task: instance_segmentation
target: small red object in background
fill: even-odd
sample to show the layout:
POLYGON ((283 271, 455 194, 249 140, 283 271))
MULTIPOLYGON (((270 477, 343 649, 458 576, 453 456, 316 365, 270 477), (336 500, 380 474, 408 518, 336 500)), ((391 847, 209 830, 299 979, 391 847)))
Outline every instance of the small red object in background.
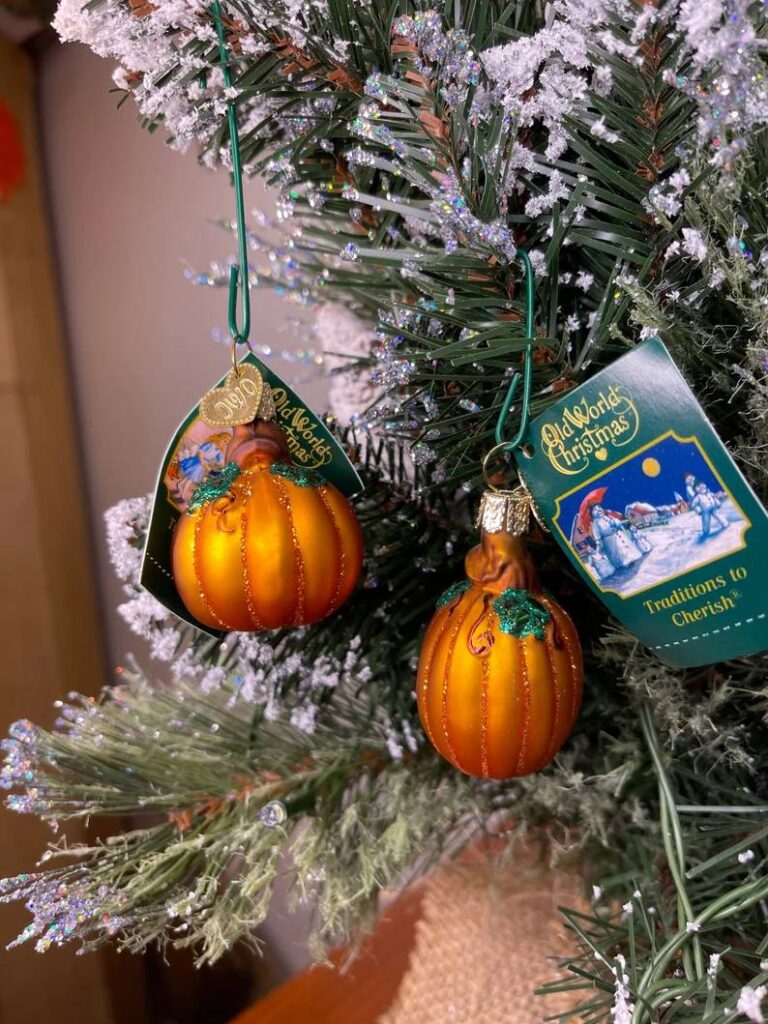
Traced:
POLYGON ((0 97, 0 204, 8 201, 15 190, 23 183, 25 175, 25 156, 18 122, 5 102, 0 97))

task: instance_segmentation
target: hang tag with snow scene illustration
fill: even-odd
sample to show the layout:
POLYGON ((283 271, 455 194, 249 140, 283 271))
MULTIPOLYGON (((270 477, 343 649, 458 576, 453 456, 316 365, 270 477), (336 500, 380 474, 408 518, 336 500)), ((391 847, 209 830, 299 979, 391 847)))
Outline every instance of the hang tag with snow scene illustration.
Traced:
POLYGON ((564 396, 531 423, 527 437, 531 450, 517 453, 518 467, 546 524, 583 579, 600 597, 611 613, 666 663, 675 667, 694 667, 756 653, 768 648, 768 588, 765 583, 765 566, 768 559, 768 515, 722 443, 660 339, 652 337, 564 396))
POLYGON ((299 468, 319 473, 349 498, 363 489, 362 482, 342 447, 325 425, 277 375, 271 368, 249 353, 238 364, 239 374, 231 370, 196 405, 176 430, 161 464, 143 559, 140 582, 160 603, 184 621, 214 636, 223 635, 202 624, 187 611, 174 584, 171 566, 171 542, 175 524, 187 508, 196 490, 206 481, 223 478, 239 441, 238 429, 256 415, 274 420, 283 430, 292 461, 299 468), (268 414, 263 411, 266 396, 270 398, 268 414))

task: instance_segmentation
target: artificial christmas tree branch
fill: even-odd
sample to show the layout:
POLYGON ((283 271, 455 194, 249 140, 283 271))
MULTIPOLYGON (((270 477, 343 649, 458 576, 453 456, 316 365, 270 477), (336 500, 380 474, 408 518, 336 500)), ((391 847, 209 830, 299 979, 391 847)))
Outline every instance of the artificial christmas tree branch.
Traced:
POLYGON ((393 767, 387 753, 384 725, 365 699, 338 691, 331 716, 320 716, 312 737, 284 721, 260 722, 256 731, 246 708, 232 711, 226 686, 208 697, 194 687, 151 688, 139 677, 114 689, 100 702, 77 701, 61 709, 66 731, 48 733, 20 722, 6 744, 8 769, 35 780, 11 806, 55 822, 75 817, 135 815, 151 823, 96 845, 52 846, 43 860, 67 860, 67 865, 4 883, 2 900, 33 897, 35 920, 22 939, 36 938, 39 949, 77 937, 90 945, 111 937, 134 951, 153 941, 198 946, 202 962, 215 959, 239 938, 247 938, 266 913, 282 853, 293 853, 296 892, 316 895, 319 902, 318 935, 328 941, 349 936, 352 924, 370 912, 374 894, 421 858, 427 862, 440 852, 440 829, 432 833, 438 844, 430 853, 425 841, 429 819, 448 825, 454 812, 464 819, 472 812, 461 781, 437 773, 431 761, 409 761, 393 767), (338 869, 327 869, 328 844, 334 847, 338 869))
MULTIPOLYGON (((225 87, 209 13, 200 4, 161 5, 140 15, 126 3, 66 1, 57 14, 60 31, 122 61, 117 83, 135 98, 146 126, 164 127, 175 145, 194 144, 209 164, 227 163, 226 105, 236 98, 243 165, 279 190, 277 217, 251 232, 252 283, 276 288, 304 304, 344 303, 371 334, 371 350, 349 357, 349 366, 368 370, 380 392, 346 441, 363 459, 364 494, 354 502, 368 551, 361 587, 328 624, 259 637, 233 634, 220 645, 176 621, 136 585, 148 509, 143 499, 127 503, 110 516, 111 547, 128 595, 123 613, 175 676, 167 691, 135 680, 93 708, 73 705, 63 732, 26 727, 6 744, 11 806, 58 818, 131 810, 164 817, 111 842, 75 851, 75 865, 6 883, 7 897, 31 898, 36 939, 102 941, 112 933, 130 949, 154 940, 194 945, 210 961, 264 917, 279 852, 293 852, 296 890, 317 899, 317 935, 324 941, 346 936, 370 914, 377 892, 472 838, 491 834, 507 857, 525 829, 544 830, 551 856, 579 844, 596 897, 593 915, 568 910, 575 950, 560 988, 574 991, 571 1019, 618 1022, 759 1020, 765 972, 765 655, 682 672, 670 669, 617 625, 543 537, 534 538, 546 590, 574 614, 585 648, 585 700, 574 734, 550 769, 509 783, 470 780, 442 766, 418 739, 413 690, 419 640, 439 595, 460 576, 459 553, 470 544, 472 505, 505 391, 526 347, 517 246, 532 254, 538 303, 531 411, 533 417, 643 337, 660 332, 712 421, 759 493, 766 498, 768 238, 764 11, 737 1, 728 7, 620 2, 438 4, 435 10, 381 0, 331 0, 300 9, 281 3, 223 3, 233 85, 225 87), (256 815, 276 799, 287 819, 271 831, 256 815)), ((226 285, 229 267, 203 274, 206 283, 226 285)), ((516 406, 507 427, 513 435, 522 413, 516 406)))

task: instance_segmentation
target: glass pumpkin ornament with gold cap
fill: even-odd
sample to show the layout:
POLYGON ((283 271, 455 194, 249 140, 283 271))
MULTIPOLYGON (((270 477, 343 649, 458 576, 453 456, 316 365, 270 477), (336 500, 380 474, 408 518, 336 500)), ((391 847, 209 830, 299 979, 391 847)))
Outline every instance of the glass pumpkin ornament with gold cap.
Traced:
MULTIPOLYGON (((232 338, 233 366, 222 388, 214 388, 200 401, 200 416, 208 425, 235 428, 225 453, 226 467, 201 483, 174 528, 171 549, 172 576, 182 602, 197 622, 218 631, 256 631, 311 624, 331 614, 350 596, 360 572, 363 554, 362 533, 349 501, 339 490, 317 473, 293 464, 285 433, 275 421, 271 392, 258 370, 237 363, 237 345, 249 345, 250 317, 248 247, 243 182, 235 98, 226 103, 238 239, 238 261, 230 268, 228 324, 232 338), (242 289, 242 327, 237 322, 238 284, 242 289)), ((233 87, 221 4, 214 0, 211 9, 225 87, 233 87)))
POLYGON ((487 490, 482 499, 478 521, 481 533, 480 544, 469 551, 465 560, 466 579, 448 589, 441 597, 422 644, 417 677, 418 710, 424 730, 436 750, 454 766, 467 774, 501 780, 538 771, 550 763, 572 730, 580 707, 583 675, 580 643, 574 623, 557 602, 542 590, 536 569, 524 541, 531 510, 530 496, 522 486, 514 491, 487 490))
POLYGON ((494 456, 521 448, 529 417, 533 375, 535 280, 529 255, 520 248, 515 255, 525 278, 525 337, 521 372, 514 372, 496 424, 496 445, 483 460, 483 476, 489 489, 483 495, 479 512, 480 542, 465 558, 466 579, 448 589, 441 597, 422 644, 417 675, 417 693, 420 718, 428 738, 441 755, 466 774, 503 780, 536 772, 550 763, 572 730, 581 702, 583 671, 580 642, 573 621, 553 598, 544 592, 524 539, 534 507, 526 487, 500 491, 489 477, 486 468, 494 456), (519 405, 519 425, 514 439, 504 440, 504 428, 521 380, 523 384, 519 405))
MULTIPOLYGON (((185 513, 177 520, 172 539, 171 560, 175 585, 186 608, 200 623, 216 630, 257 631, 312 624, 333 613, 351 595, 361 570, 363 547, 360 527, 348 499, 318 473, 293 464, 284 431, 274 420, 274 409, 268 384, 260 381, 260 399, 254 419, 236 425, 225 453, 225 469, 208 477, 196 490, 185 513)), ((215 427, 215 416, 208 413, 205 419, 215 427)))

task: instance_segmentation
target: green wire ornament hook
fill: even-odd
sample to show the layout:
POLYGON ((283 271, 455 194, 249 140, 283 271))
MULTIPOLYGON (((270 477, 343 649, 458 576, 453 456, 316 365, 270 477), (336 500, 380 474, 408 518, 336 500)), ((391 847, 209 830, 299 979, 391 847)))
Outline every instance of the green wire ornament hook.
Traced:
MULTIPOLYGON (((233 360, 236 369, 236 344, 249 344, 251 318, 250 307, 246 219, 239 137, 235 102, 228 99, 227 114, 231 151, 233 185, 235 193, 236 219, 238 238, 238 264, 234 264, 230 269, 228 313, 229 330, 234 343, 233 360), (242 325, 238 327, 237 312, 237 292, 241 290, 242 325)), ((220 62, 226 88, 231 89, 233 85, 229 64, 229 57, 219 0, 215 0, 209 9, 217 32, 220 62)))
POLYGON ((535 285, 533 268, 528 253, 521 249, 517 249, 516 257, 522 265, 525 277, 525 318, 526 342, 523 371, 514 374, 500 411, 495 430, 496 447, 509 452, 519 446, 527 430, 532 382, 534 329, 535 285), (522 406, 519 428, 514 438, 508 441, 504 440, 504 428, 508 417, 522 376, 523 383, 522 406))

